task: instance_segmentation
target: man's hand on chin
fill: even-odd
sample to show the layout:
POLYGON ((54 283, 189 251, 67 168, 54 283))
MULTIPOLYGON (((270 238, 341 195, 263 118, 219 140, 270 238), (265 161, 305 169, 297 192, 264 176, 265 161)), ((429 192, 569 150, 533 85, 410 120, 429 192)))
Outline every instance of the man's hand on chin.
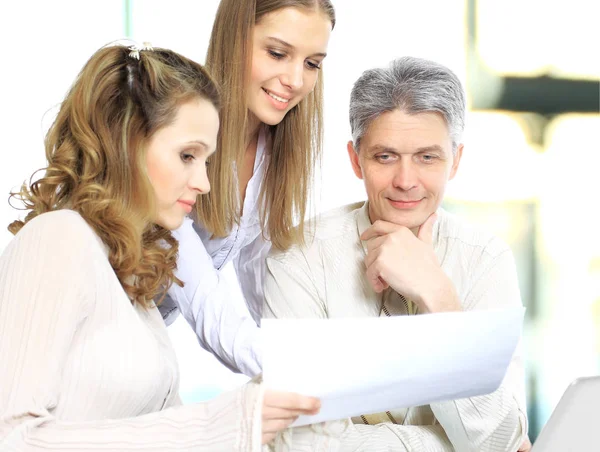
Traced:
POLYGON ((462 308, 453 284, 448 276, 443 271, 439 264, 433 248, 432 228, 438 216, 434 213, 420 226, 417 237, 406 227, 382 220, 378 220, 361 235, 361 239, 367 242, 367 254, 365 261, 368 279, 375 291, 379 293, 389 287, 416 303, 420 312, 437 312, 460 311, 462 308))

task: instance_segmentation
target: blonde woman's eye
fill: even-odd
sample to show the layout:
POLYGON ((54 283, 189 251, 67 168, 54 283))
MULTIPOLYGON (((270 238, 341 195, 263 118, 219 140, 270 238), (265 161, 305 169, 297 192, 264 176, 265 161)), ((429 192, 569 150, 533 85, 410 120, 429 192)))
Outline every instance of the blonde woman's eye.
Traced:
POLYGON ((274 58, 274 59, 279 60, 283 59, 285 56, 285 54, 272 50, 268 50, 269 55, 274 58))
POLYGON ((321 69, 321 67, 320 63, 313 62, 311 61, 307 61, 307 67, 312 70, 317 70, 321 69))

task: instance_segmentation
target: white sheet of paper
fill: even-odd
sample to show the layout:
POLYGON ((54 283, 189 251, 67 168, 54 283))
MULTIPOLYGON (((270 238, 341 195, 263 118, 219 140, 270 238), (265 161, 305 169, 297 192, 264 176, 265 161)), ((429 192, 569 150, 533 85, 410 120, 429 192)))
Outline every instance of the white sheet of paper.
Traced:
POLYGON ((322 403, 321 412, 315 416, 302 416, 292 425, 297 426, 405 407, 425 405, 438 401, 451 400, 487 394, 496 390, 502 382, 522 332, 524 308, 372 318, 316 319, 263 319, 261 324, 263 345, 263 379, 265 387, 319 397, 322 403))

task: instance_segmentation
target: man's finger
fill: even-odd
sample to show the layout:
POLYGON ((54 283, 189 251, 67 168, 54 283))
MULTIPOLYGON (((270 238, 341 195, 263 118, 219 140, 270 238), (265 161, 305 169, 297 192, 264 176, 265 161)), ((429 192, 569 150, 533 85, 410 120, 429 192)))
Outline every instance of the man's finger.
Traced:
POLYGON ((382 235, 384 236, 378 236, 368 240, 367 245, 367 254, 371 254, 375 252, 385 241, 387 237, 387 235, 382 235))
POLYGON ((434 211, 427 219, 419 228, 417 236, 423 242, 428 244, 433 245, 433 227, 437 219, 437 215, 434 211))
POLYGON ((375 292, 379 293, 386 289, 388 285, 380 276, 375 264, 367 267, 366 275, 367 279, 371 285, 375 292))
POLYGON ((399 225, 389 222, 382 220, 377 220, 373 225, 364 231, 361 235, 360 240, 367 241, 375 237, 392 233, 403 227, 399 225))
MULTIPOLYGON (((365 266, 368 270, 373 264, 380 256, 383 250, 382 250, 380 246, 372 249, 368 246, 364 261, 365 265, 365 266)), ((384 239, 384 237, 380 237, 380 238, 373 239, 368 243, 370 243, 376 240, 380 240, 384 239)))
POLYGON ((381 285, 381 292, 389 287, 389 284, 384 280, 380 277, 379 276, 379 281, 381 285))

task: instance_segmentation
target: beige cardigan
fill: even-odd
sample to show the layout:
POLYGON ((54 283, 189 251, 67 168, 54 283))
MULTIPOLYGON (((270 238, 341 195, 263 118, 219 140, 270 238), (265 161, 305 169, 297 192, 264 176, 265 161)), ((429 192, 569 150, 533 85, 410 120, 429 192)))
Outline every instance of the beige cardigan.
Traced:
POLYGON ((253 382, 205 403, 182 406, 178 398, 179 373, 175 355, 164 324, 157 308, 146 309, 132 305, 108 261, 106 247, 78 213, 65 210, 43 214, 32 220, 19 232, 0 257, 0 451, 76 450, 81 451, 261 451, 261 385, 253 382))
MULTIPOLYGON (((293 429, 278 437, 279 450, 345 452, 423 451, 434 452, 515 452, 527 434, 527 423, 524 386, 523 356, 519 347, 513 358, 504 381, 498 390, 487 395, 417 407, 390 407, 389 413, 293 429)), ((387 290, 383 295, 374 292, 367 279, 364 265, 365 245, 359 237, 370 225, 366 203, 358 203, 324 214, 317 223, 316 236, 307 240, 307 247, 293 247, 285 252, 274 251, 267 260, 268 273, 266 278, 264 318, 310 317, 315 318, 368 317, 387 315, 386 311, 396 315, 409 315, 412 311, 397 294, 387 290)), ((464 223, 454 216, 440 209, 437 222, 433 229, 434 249, 442 268, 453 282, 465 311, 521 306, 517 277, 511 251, 505 243, 490 234, 464 223)), ((407 337, 399 330, 397 342, 387 344, 373 343, 373 347, 385 347, 392 353, 400 353, 419 337, 407 337)))

